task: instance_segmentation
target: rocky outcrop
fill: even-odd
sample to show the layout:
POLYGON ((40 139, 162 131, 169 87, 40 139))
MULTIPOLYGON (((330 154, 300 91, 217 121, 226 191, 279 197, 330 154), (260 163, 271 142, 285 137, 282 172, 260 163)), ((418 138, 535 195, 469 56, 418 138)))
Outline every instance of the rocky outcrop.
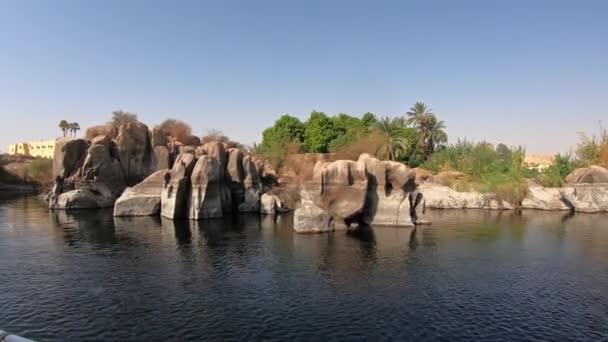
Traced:
POLYGON ((163 187, 161 195, 161 216, 168 218, 188 218, 188 213, 190 196, 192 171, 195 165, 196 161, 194 154, 189 153, 185 153, 179 155, 170 171, 165 174, 163 187))
POLYGON ((412 226, 418 223, 428 223, 423 214, 424 202, 422 194, 416 192, 415 173, 401 163, 380 161, 371 155, 363 154, 356 162, 343 160, 332 162, 318 162, 313 169, 312 181, 305 184, 301 191, 302 200, 294 215, 294 229, 301 233, 325 232, 343 229, 361 224, 403 226, 412 226))
POLYGON ((156 158, 152 144, 151 135, 148 128, 145 124, 137 122, 133 122, 124 124, 120 126, 119 133, 116 139, 116 144, 120 162, 123 172, 125 182, 130 185, 136 184, 140 182, 146 177, 151 174, 157 169, 156 158))
POLYGON ((289 211, 283 205, 281 201, 278 196, 271 194, 266 193, 261 196, 260 201, 260 213, 266 215, 273 215, 284 212, 289 211))
POLYGON ((588 183, 593 184, 604 183, 608 184, 608 169, 604 168, 600 166, 593 165, 587 168, 580 168, 575 170, 566 177, 565 180, 567 184, 583 184, 588 183))
POLYGON ((579 186, 574 186, 566 187, 560 190, 560 193, 562 197, 575 212, 592 213, 604 212, 608 211, 608 185, 581 185, 579 186))
POLYGON ((53 197, 49 203, 49 208, 56 210, 94 209, 103 208, 111 208, 114 204, 115 196, 102 186, 96 186, 89 188, 82 188, 70 191, 53 197))
POLYGON ((53 165, 53 177, 61 176, 63 178, 68 178, 77 172, 83 164, 87 154, 88 146, 87 141, 83 139, 65 138, 58 138, 55 142, 53 165))
POLYGON ((262 190, 262 183, 253 156, 247 155, 242 158, 243 178, 242 186, 244 195, 243 202, 238 205, 239 212, 258 212, 259 210, 260 198, 262 190))
POLYGON ((209 156, 200 156, 197 161, 192 172, 191 179, 191 196, 189 204, 189 218, 197 220, 200 219, 223 217, 223 202, 222 204, 224 181, 221 163, 216 158, 209 156))
POLYGON ((154 152, 156 160, 156 168, 157 170, 161 170, 168 169, 172 167, 171 162, 171 157, 168 148, 165 146, 157 146, 154 148, 154 152))
POLYGON ((514 206, 509 203, 496 200, 494 194, 474 192, 459 192, 447 186, 431 183, 423 183, 418 189, 424 196, 426 208, 435 209, 514 209, 514 206))
POLYGON ((521 206, 522 209, 556 210, 571 210, 572 208, 570 203, 564 199, 559 188, 548 188, 537 186, 530 186, 527 197, 522 201, 521 206))
POLYGON ((330 213, 334 217, 340 218, 346 221, 351 221, 362 215, 365 205, 367 192, 368 178, 365 163, 345 160, 340 160, 330 163, 322 162, 318 162, 313 169, 313 176, 312 185, 317 193, 312 199, 315 205, 330 213))
POLYGON ((322 233, 331 232, 337 230, 343 230, 347 228, 347 226, 341 222, 337 224, 331 214, 325 210, 315 205, 313 199, 316 195, 313 190, 302 190, 302 201, 301 206, 296 209, 294 213, 294 230, 298 233, 322 233))
POLYGON ((161 196, 164 183, 164 176, 169 171, 165 169, 157 171, 135 186, 126 189, 120 197, 116 201, 114 205, 114 216, 152 216, 160 214, 161 202, 161 196))
POLYGON ((408 194, 415 189, 415 173, 404 165, 400 163, 380 161, 368 154, 364 154, 360 156, 359 161, 365 163, 369 178, 369 183, 366 195, 366 203, 363 221, 369 225, 413 226, 410 210, 410 203, 408 194))

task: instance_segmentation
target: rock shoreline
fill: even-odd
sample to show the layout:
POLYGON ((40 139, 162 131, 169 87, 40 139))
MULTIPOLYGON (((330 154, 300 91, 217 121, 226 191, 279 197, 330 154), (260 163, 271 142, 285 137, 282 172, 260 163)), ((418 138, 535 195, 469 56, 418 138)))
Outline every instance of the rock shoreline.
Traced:
POLYGON ((298 191, 301 202, 294 208, 287 208, 277 194, 277 176, 270 165, 250 154, 215 140, 198 146, 187 146, 180 143, 169 143, 142 123, 129 123, 120 127, 116 139, 104 134, 89 141, 82 139, 57 139, 53 169, 57 179, 54 191, 49 197, 49 208, 53 210, 114 208, 114 216, 160 216, 170 219, 183 218, 201 220, 242 212, 255 212, 271 216, 295 208, 294 230, 299 233, 321 233, 358 227, 362 225, 379 226, 412 226, 429 223, 425 215, 425 209, 489 209, 496 210, 535 209, 592 213, 608 211, 608 170, 597 166, 576 170, 567 178, 568 184, 561 188, 547 188, 532 185, 522 203, 509 203, 496 199, 495 195, 475 192, 459 192, 449 187, 432 182, 434 177, 415 177, 421 171, 393 161, 381 161, 368 154, 362 154, 357 160, 317 161, 308 180, 288 191, 298 191))

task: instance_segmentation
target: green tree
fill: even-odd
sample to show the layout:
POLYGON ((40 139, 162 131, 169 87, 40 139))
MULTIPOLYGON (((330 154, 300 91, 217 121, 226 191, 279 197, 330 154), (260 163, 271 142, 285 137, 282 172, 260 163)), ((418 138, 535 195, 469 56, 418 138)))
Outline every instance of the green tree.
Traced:
POLYGON ((385 117, 376 122, 374 129, 375 132, 381 135, 385 138, 385 142, 381 146, 377 154, 378 158, 386 160, 392 160, 396 161, 405 157, 408 149, 408 142, 403 133, 406 131, 405 122, 401 117, 391 118, 385 117))
POLYGON ((426 140, 425 143, 425 156, 429 156, 434 152, 437 145, 447 143, 447 134, 445 131, 446 126, 443 121, 437 119, 434 114, 427 114, 423 122, 424 132, 426 140))
POLYGON ((260 155, 264 152, 261 144, 257 143, 258 142, 253 142, 251 145, 247 146, 247 151, 251 153, 256 155, 260 155))
POLYGON ((61 120, 58 126, 62 131, 64 138, 67 134, 67 132, 69 128, 69 123, 65 120, 61 120))
POLYGON ((367 129, 370 130, 372 129, 378 120, 374 114, 370 112, 366 112, 362 117, 361 120, 364 124, 367 129))
POLYGON ((325 113, 321 112, 313 111, 305 125, 306 129, 305 130, 303 144, 306 151, 314 153, 328 153, 330 142, 337 137, 337 134, 334 125, 333 120, 328 117, 325 113))
POLYGON ((261 145, 263 150, 267 152, 283 149, 289 142, 302 143, 305 131, 305 126, 298 118, 285 114, 278 119, 273 126, 263 131, 263 137, 261 145))
POLYGON ((72 136, 76 136, 77 131, 81 129, 79 125, 79 123, 75 122, 67 124, 70 126, 68 128, 72 136))

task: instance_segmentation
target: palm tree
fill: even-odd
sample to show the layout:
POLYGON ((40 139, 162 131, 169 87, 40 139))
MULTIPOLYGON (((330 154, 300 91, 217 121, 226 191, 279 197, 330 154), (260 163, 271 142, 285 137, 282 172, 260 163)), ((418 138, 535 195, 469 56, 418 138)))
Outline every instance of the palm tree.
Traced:
POLYGON ((79 125, 79 123, 75 122, 74 123, 70 123, 70 129, 73 133, 74 138, 75 137, 77 132, 77 131, 81 129, 79 125))
POLYGON ((254 142, 246 148, 251 153, 257 155, 259 155, 263 153, 263 150, 262 145, 256 142, 254 142))
POLYGON ((442 120, 438 120, 435 115, 431 113, 432 114, 427 114, 424 123, 426 134, 426 145, 425 143, 426 152, 425 150, 427 156, 433 153, 435 149, 438 144, 446 143, 448 138, 444 128, 446 128, 445 124, 442 120))
POLYGON ((69 124, 66 120, 61 120, 58 126, 62 130, 64 138, 67 134, 67 130, 68 131, 70 125, 69 124))
POLYGON ((414 104, 407 113, 406 111, 407 118, 406 123, 412 126, 418 130, 419 136, 419 141, 420 147, 424 149, 425 143, 427 139, 427 135, 425 122, 428 115, 434 115, 430 109, 422 102, 419 101, 414 104))
POLYGON ((384 160, 392 160, 396 161, 403 157, 407 149, 407 140, 401 136, 402 131, 405 127, 405 123, 404 119, 400 117, 392 118, 385 117, 377 121, 372 130, 384 137, 386 140, 380 147, 376 153, 378 157, 384 160))

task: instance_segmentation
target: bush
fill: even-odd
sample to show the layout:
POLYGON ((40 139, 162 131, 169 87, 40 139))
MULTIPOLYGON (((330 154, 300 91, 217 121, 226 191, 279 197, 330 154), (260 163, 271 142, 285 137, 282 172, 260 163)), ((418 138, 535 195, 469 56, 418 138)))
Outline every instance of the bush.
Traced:
POLYGON ((474 143, 464 140, 445 148, 433 154, 421 167, 436 172, 444 172, 437 177, 438 181, 458 191, 468 191, 473 190, 485 193, 494 193, 498 201, 505 201, 518 206, 528 193, 528 185, 524 176, 523 161, 525 153, 521 147, 509 148, 501 143, 495 149, 492 144, 485 142, 474 143), (458 171, 452 173, 444 171, 458 171))
POLYGON ((53 184, 53 179, 52 170, 53 160, 49 159, 35 159, 26 165, 23 169, 23 180, 29 183, 34 183, 45 186, 48 185, 53 184))
POLYGON ((560 155, 562 154, 556 154, 552 165, 538 174, 536 177, 536 181, 543 186, 548 187, 559 187, 563 186, 565 177, 566 177, 573 171, 580 166, 580 162, 574 160, 570 154, 560 155))

